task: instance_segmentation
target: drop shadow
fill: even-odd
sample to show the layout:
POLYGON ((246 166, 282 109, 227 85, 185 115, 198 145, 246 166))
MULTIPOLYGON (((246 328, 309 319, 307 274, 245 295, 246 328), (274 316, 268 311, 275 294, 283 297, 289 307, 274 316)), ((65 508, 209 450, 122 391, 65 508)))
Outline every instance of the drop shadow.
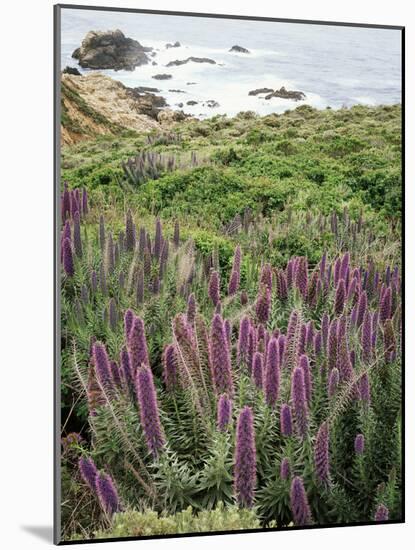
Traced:
POLYGON ((25 531, 31 534, 39 539, 49 543, 53 543, 53 526, 31 526, 25 525, 20 527, 25 531))

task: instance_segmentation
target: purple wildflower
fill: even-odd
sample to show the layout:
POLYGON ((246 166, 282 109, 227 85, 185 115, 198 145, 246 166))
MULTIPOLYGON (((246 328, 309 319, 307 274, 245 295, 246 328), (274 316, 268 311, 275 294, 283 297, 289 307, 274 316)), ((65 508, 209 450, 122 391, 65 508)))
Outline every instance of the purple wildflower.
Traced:
POLYGON ((261 353, 256 351, 253 358, 252 375, 254 383, 257 388, 262 389, 263 385, 263 357, 261 353))
POLYGON ((322 336, 321 332, 317 332, 314 337, 313 348, 314 346, 314 352, 316 356, 319 356, 321 354, 322 350, 322 336))
POLYGON ((114 483, 112 479, 108 474, 104 473, 98 473, 96 480, 96 489, 99 499, 101 505, 106 514, 111 517, 114 513, 120 510, 120 506, 119 499, 114 483))
POLYGON ((355 453, 359 455, 362 455, 364 452, 365 442, 364 435, 362 434, 358 434, 355 439, 354 444, 355 453))
POLYGON ((296 367, 293 371, 292 375, 291 390, 291 398, 293 403, 296 428, 300 437, 303 439, 308 429, 308 411, 306 393, 304 378, 304 370, 300 367, 296 367))
POLYGON ((165 441, 160 422, 159 415, 156 391, 151 370, 148 366, 138 368, 136 380, 136 391, 140 409, 140 415, 141 425, 143 429, 148 449, 156 457, 164 445, 165 441))
POLYGON ((345 281, 341 278, 337 286, 335 298, 334 310, 337 315, 339 315, 343 312, 346 295, 346 292, 345 281))
POLYGON ((265 381, 264 386, 266 402, 272 408, 274 408, 279 395, 280 377, 280 366, 278 342, 275 338, 271 338, 268 344, 267 349, 265 373, 265 381))
POLYGON ((336 320, 333 320, 330 324, 328 337, 327 348, 328 365, 329 371, 336 366, 337 354, 338 343, 337 334, 337 330, 338 324, 336 320))
POLYGON ((357 308, 357 314, 356 323, 359 328, 362 323, 367 309, 367 294, 364 290, 364 292, 362 292, 359 298, 357 308))
POLYGON ((381 324, 384 324, 386 320, 391 317, 392 299, 392 292, 389 286, 385 291, 382 297, 380 302, 379 313, 379 320, 381 324))
POLYGON ((236 433, 236 444, 234 464, 234 483, 236 496, 239 506, 249 508, 253 505, 256 480, 256 460, 255 437, 252 408, 245 406, 241 411, 238 418, 236 433))
POLYGON ((309 525, 312 521, 311 513, 309 505, 302 478, 297 476, 293 478, 291 485, 290 496, 290 502, 294 523, 298 526, 309 525))
POLYGON ((129 353, 128 352, 126 348, 123 348, 120 353, 120 369, 123 374, 124 379, 126 380, 127 384, 131 385, 133 382, 133 378, 131 370, 130 359, 129 353))
POLYGON ((281 462, 280 469, 280 477, 283 481, 288 480, 291 474, 291 469, 289 460, 286 456, 281 462))
POLYGON ((233 394, 233 385, 231 364, 228 345, 222 319, 219 314, 215 314, 212 322, 210 336, 210 355, 213 372, 213 378, 217 394, 228 393, 231 397, 233 394))
POLYGON ((262 323, 266 324, 269 318, 271 303, 271 294, 269 289, 266 285, 262 285, 259 290, 255 308, 256 308, 256 313, 258 321, 262 323))
POLYGON ((71 241, 67 238, 65 238, 63 244, 63 266, 66 273, 68 277, 72 277, 74 275, 75 271, 73 257, 71 241))
POLYGON ((237 355, 238 365, 246 361, 248 351, 249 339, 248 341, 249 335, 249 331, 251 326, 249 318, 245 315, 240 322, 238 343, 237 350, 237 355))
POLYGON ((214 306, 218 306, 217 305, 220 301, 220 282, 219 275, 217 271, 212 271, 209 282, 208 290, 208 294, 214 306))
POLYGON ((128 308, 125 312, 124 317, 124 327, 125 339, 128 344, 129 336, 132 327, 135 316, 132 310, 128 308))
POLYGON ((325 351, 327 349, 328 335, 329 331, 330 319, 327 313, 324 313, 322 320, 321 327, 322 338, 325 351))
POLYGON ((79 460, 78 465, 81 476, 85 482, 90 488, 94 493, 96 489, 96 479, 98 472, 97 468, 94 462, 91 458, 80 457, 79 460))
POLYGON ((318 431, 314 447, 314 459, 315 471, 318 478, 321 483, 326 484, 329 479, 329 432, 328 425, 325 421, 320 427, 318 431))
POLYGON ((291 409, 289 405, 287 404, 283 404, 281 408, 280 417, 280 428, 282 435, 287 436, 291 436, 292 434, 292 418, 291 409))
POLYGON ((379 504, 376 511, 375 516, 374 518, 376 522, 379 522, 388 521, 389 517, 389 511, 387 507, 383 504, 379 504))
POLYGON ((62 221, 65 222, 65 220, 69 217, 71 212, 70 199, 70 193, 67 188, 66 183, 62 199, 62 209, 61 207, 62 215, 62 221))
POLYGON ((174 390, 177 384, 177 360, 175 347, 173 344, 169 344, 164 348, 163 359, 163 379, 167 390, 170 391, 174 390))
POLYGON ((248 296, 246 291, 242 291, 240 294, 240 302, 242 306, 245 306, 248 302, 248 296))
POLYGON ((104 389, 111 387, 111 375, 110 364, 108 356, 106 349, 104 345, 100 343, 94 343, 93 348, 93 361, 95 368, 96 373, 99 380, 104 389))
POLYGON ((239 283, 239 275, 236 271, 232 270, 229 281, 228 288, 228 295, 231 296, 235 295, 238 289, 239 283))
POLYGON ((226 394, 222 394, 219 398, 217 408, 217 422, 218 430, 222 432, 226 431, 230 423, 232 414, 232 401, 226 394))
POLYGON ((154 256, 158 259, 160 258, 162 247, 162 239, 163 241, 162 232, 162 228, 160 219, 157 219, 156 222, 155 234, 154 249, 154 256))
POLYGON ((129 334, 128 343, 128 347, 130 355, 131 367, 134 373, 139 369, 141 365, 149 365, 148 352, 143 319, 135 317, 129 334))
POLYGON ((330 372, 328 382, 328 397, 331 398, 335 395, 339 382, 339 372, 338 370, 335 366, 330 372))

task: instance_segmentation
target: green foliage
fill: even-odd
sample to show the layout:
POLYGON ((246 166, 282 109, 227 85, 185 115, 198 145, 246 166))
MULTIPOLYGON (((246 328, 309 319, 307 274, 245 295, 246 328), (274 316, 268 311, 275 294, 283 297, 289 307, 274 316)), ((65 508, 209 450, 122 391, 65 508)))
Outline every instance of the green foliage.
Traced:
POLYGON ((134 537, 187 533, 231 531, 254 529, 259 527, 259 522, 254 511, 240 510, 235 507, 225 508, 221 503, 213 510, 202 511, 195 513, 190 506, 184 510, 173 515, 162 516, 151 510, 143 512, 132 511, 116 514, 113 525, 110 529, 98 531, 95 538, 134 537))

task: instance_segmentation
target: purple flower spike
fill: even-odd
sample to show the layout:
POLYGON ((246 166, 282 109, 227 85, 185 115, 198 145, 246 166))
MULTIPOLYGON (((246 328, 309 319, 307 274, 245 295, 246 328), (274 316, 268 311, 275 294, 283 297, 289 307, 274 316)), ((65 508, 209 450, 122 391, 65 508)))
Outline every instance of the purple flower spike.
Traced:
POLYGON ((245 316, 240 320, 239 333, 237 352, 237 357, 238 365, 246 361, 248 351, 249 343, 249 331, 251 326, 249 318, 245 316))
POLYGON ((363 434, 358 434, 355 439, 354 443, 354 447, 356 454, 361 455, 364 453, 365 441, 363 434))
POLYGON ((213 372, 214 382, 217 394, 226 393, 231 396, 233 395, 233 385, 231 364, 228 345, 222 319, 219 314, 215 314, 212 322, 210 334, 210 356, 213 372))
POLYGON ((208 290, 208 294, 214 306, 217 306, 220 301, 220 282, 219 275, 217 271, 213 271, 210 277, 208 290))
POLYGON ((271 294, 269 289, 266 285, 262 285, 258 293, 258 295, 255 308, 256 308, 256 312, 257 318, 260 323, 266 324, 269 318, 270 313, 271 301, 271 294))
POLYGON ((327 313, 324 313, 322 320, 321 327, 322 338, 324 347, 324 349, 327 349, 328 336, 330 321, 330 319, 327 313))
POLYGON ((265 286, 271 293, 272 289, 272 270, 271 265, 267 263, 262 266, 259 284, 260 287, 265 286))
POLYGON ((176 352, 175 348, 173 344, 168 344, 165 348, 163 355, 163 379, 167 390, 172 391, 176 388, 177 384, 177 361, 176 352))
POLYGON ((291 473, 291 469, 289 460, 286 456, 282 461, 280 467, 280 478, 283 480, 288 480, 290 477, 291 473))
POLYGON ((239 285, 239 275, 237 272, 233 270, 230 277, 228 287, 228 295, 231 296, 235 295, 237 293, 239 285))
POLYGON ((314 450, 314 458, 315 470, 317 477, 321 483, 326 484, 329 480, 329 433, 328 426, 325 421, 320 427, 318 431, 315 443, 314 450))
POLYGON ((295 420, 297 432, 300 437, 304 438, 308 430, 308 411, 304 378, 304 370, 300 367, 296 367, 293 371, 292 375, 291 390, 291 398, 293 403, 295 420))
POLYGON ((254 383, 257 388, 262 389, 263 385, 263 357, 261 353, 257 351, 254 354, 253 360, 252 375, 254 382, 254 383))
POLYGON ((379 504, 376 511, 374 520, 377 522, 389 521, 389 511, 387 507, 383 504, 379 504))
POLYGON ((93 348, 93 361, 95 368, 96 373, 100 382, 102 386, 106 389, 111 387, 111 371, 110 364, 108 356, 106 349, 104 345, 100 343, 94 343, 93 348))
POLYGON ((145 437, 148 449, 156 457, 164 445, 165 441, 160 422, 159 415, 157 397, 152 372, 148 366, 143 366, 137 370, 136 385, 136 390, 140 411, 140 416, 141 424, 145 437))
POLYGON ((95 493, 96 487, 96 479, 98 472, 97 468, 94 462, 91 458, 80 457, 78 464, 80 473, 85 483, 89 486, 91 490, 95 493))
POLYGON ((131 366, 134 373, 139 369, 141 365, 149 365, 147 345, 143 320, 139 317, 135 317, 129 334, 128 345, 130 356, 131 366))
POLYGON ((331 398, 335 395, 339 382, 339 373, 338 369, 334 367, 330 372, 328 382, 328 397, 331 398))
POLYGON ((341 278, 337 286, 335 299, 334 310, 337 315, 339 315, 343 312, 346 295, 346 292, 345 281, 341 278))
POLYGON ((191 295, 190 293, 187 303, 187 307, 186 318, 189 325, 193 325, 194 323, 195 318, 196 314, 196 302, 193 292, 191 295))
POLYGON ((108 474, 104 473, 99 473, 96 478, 96 489, 99 499, 101 505, 104 510, 110 517, 116 512, 120 510, 120 505, 118 495, 114 483, 112 479, 108 474))
POLYGON ((287 404, 283 404, 281 408, 280 419, 280 427, 282 435, 287 436, 291 436, 292 434, 292 418, 291 409, 289 405, 287 404))
POLYGON ((231 421, 232 411, 232 402, 226 394, 222 394, 218 400, 217 413, 217 422, 218 430, 222 432, 226 431, 231 421))
POLYGON ((120 368, 124 378, 127 382, 129 385, 133 384, 133 377, 131 369, 130 361, 130 357, 128 352, 126 348, 121 349, 120 358, 120 368))
POLYGON ((240 413, 238 419, 236 433, 236 444, 234 466, 234 484, 237 501, 240 507, 245 507, 249 508, 253 505, 256 480, 256 460, 255 437, 252 408, 245 406, 240 413))
POLYGON ((297 476, 293 478, 291 485, 290 496, 290 501, 293 518, 295 525, 300 526, 307 525, 311 524, 312 520, 311 513, 309 505, 302 478, 297 476))
POLYGON ((67 238, 65 238, 63 244, 63 250, 62 254, 63 258, 63 266, 66 273, 68 277, 72 277, 74 275, 75 271, 73 257, 71 241, 67 238))
POLYGON ((69 216, 70 218, 71 210, 71 206, 70 193, 68 190, 66 184, 62 199, 62 221, 65 222, 65 221, 69 216))
POLYGON ((391 318, 392 302, 392 292, 389 286, 385 291, 383 295, 380 303, 379 316, 379 320, 381 324, 384 324, 386 320, 391 318))
POLYGON ((314 346, 314 352, 316 356, 319 356, 322 352, 322 336, 321 332, 317 332, 314 337, 313 348, 314 346))
POLYGON ((279 395, 280 377, 280 365, 278 341, 272 337, 268 344, 266 357, 265 378, 264 386, 266 402, 272 408, 274 408, 279 395))
POLYGON ((247 305, 248 301, 248 296, 246 291, 242 291, 240 294, 240 302, 242 306, 243 306, 247 305))
POLYGON ((124 317, 124 327, 125 339, 128 344, 129 336, 132 327, 135 316, 132 310, 128 308, 125 312, 124 317))

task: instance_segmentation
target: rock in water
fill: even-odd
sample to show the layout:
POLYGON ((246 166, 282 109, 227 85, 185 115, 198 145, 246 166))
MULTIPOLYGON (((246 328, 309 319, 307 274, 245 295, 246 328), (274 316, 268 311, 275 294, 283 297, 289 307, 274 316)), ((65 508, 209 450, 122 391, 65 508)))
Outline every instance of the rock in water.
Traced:
POLYGON ((295 101, 299 101, 305 99, 306 95, 303 92, 299 91, 294 91, 286 90, 284 86, 283 86, 278 90, 276 90, 272 93, 268 94, 265 98, 267 100, 272 99, 270 98, 276 97, 286 99, 291 99, 295 101))
POLYGON ((234 45, 229 51, 232 52, 245 53, 249 53, 251 52, 247 49, 238 45, 234 45))
POLYGON ((173 43, 168 43, 165 45, 166 49, 181 47, 181 45, 179 41, 177 41, 173 43))
POLYGON ((157 74, 151 77, 154 79, 159 80, 167 80, 172 78, 172 76, 171 74, 167 74, 163 73, 165 74, 157 74))
POLYGON ((62 71, 64 75, 65 74, 69 74, 75 76, 80 76, 81 74, 78 69, 74 67, 66 66, 64 70, 62 71))
POLYGON ((269 100, 275 97, 286 99, 291 99, 295 101, 299 101, 305 99, 306 95, 300 91, 288 90, 287 91, 283 85, 279 90, 274 90, 270 88, 260 88, 253 90, 249 91, 248 95, 252 96, 256 96, 260 94, 267 94, 264 99, 269 100))
POLYGON ((186 64, 190 62, 201 63, 216 64, 216 63, 213 59, 207 58, 203 58, 195 57, 191 56, 184 60, 175 60, 170 62, 166 65, 167 67, 176 66, 180 66, 186 64))
POLYGON ((139 42, 133 39, 125 37, 121 30, 113 31, 89 31, 82 42, 80 47, 73 52, 72 57, 78 60, 81 67, 95 69, 134 70, 135 67, 149 63, 149 58, 147 54, 152 48, 143 47, 139 42))
POLYGON ((247 95, 254 96, 261 94, 269 94, 274 92, 274 90, 270 88, 260 88, 253 90, 249 91, 249 94, 247 95))

